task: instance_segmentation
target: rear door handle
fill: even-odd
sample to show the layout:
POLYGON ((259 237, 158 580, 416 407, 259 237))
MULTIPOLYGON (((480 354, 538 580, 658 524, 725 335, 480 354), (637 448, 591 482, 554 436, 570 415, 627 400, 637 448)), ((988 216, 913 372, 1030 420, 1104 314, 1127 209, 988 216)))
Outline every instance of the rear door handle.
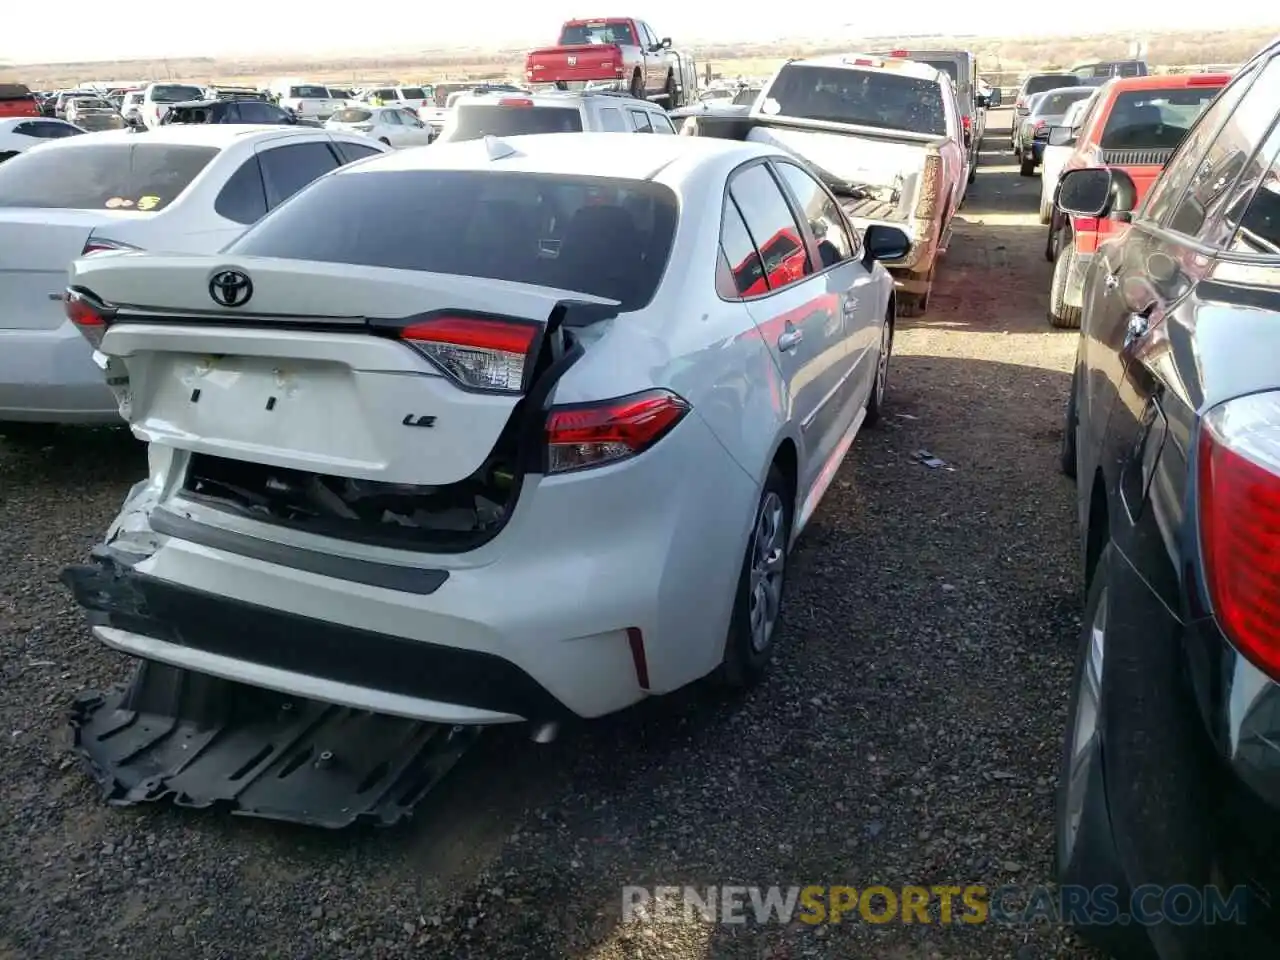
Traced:
POLYGON ((780 352, 787 352, 796 348, 802 342, 803 338, 802 330, 793 330, 782 333, 777 340, 777 347, 780 352))

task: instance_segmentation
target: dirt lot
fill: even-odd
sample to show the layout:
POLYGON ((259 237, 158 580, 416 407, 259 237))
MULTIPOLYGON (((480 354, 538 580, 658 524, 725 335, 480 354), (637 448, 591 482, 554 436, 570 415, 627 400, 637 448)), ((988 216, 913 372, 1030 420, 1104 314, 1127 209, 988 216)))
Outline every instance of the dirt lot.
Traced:
POLYGON ((1055 457, 1074 338, 1044 321, 1049 274, 1035 217, 1039 180, 1019 178, 1007 150, 1007 112, 998 113, 932 306, 925 318, 903 323, 892 368, 887 424, 861 435, 795 559, 783 652, 768 682, 743 701, 729 704, 700 689, 564 734, 550 746, 535 746, 508 732, 488 735, 406 827, 383 832, 331 834, 190 811, 107 809, 67 752, 64 714, 74 693, 126 677, 130 666, 92 641, 56 575, 95 542, 145 463, 140 449, 120 432, 62 432, 46 450, 0 449, 0 887, 0 957, 231 958, 265 957, 688 958, 1077 958, 1087 956, 1057 927, 878 925, 731 927, 689 922, 640 929, 618 923, 625 884, 1026 884, 1046 883, 1051 873, 1051 809, 1079 601, 1071 485, 1056 472, 1055 457), (925 447, 949 467, 930 470, 912 458, 925 447))

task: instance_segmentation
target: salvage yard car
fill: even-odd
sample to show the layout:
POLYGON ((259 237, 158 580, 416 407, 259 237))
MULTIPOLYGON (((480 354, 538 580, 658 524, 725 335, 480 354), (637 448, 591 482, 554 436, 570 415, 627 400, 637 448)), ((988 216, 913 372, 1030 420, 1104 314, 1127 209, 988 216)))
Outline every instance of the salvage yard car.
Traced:
POLYGON ((82 134, 86 131, 66 121, 50 118, 27 118, 0 119, 0 163, 30 149, 55 139, 82 134))
MULTIPOLYGON (((115 132, 78 135, 52 141, 0 165, 0 421, 19 421, 33 437, 45 435, 49 423, 121 423, 118 407, 86 343, 65 315, 62 303, 49 299, 66 285, 60 280, 75 257, 106 251, 160 248, 176 253, 213 252, 233 239, 252 223, 314 179, 351 160, 383 152, 387 148, 358 136, 290 128, 219 125, 164 125, 143 135, 115 132)), ((4 432, 13 437, 20 427, 6 423, 4 432)))
POLYGON ((673 137, 635 137, 622 152, 615 134, 551 135, 437 145, 355 163, 315 182, 219 253, 196 257, 141 253, 79 259, 70 270, 68 313, 104 355, 125 416, 150 447, 151 479, 135 488, 92 564, 65 575, 103 643, 137 658, 377 713, 459 725, 598 717, 714 673, 739 686, 758 678, 775 652, 788 558, 860 428, 881 415, 895 318, 893 282, 876 259, 901 257, 909 241, 899 229, 874 226, 860 239, 825 186, 776 147, 673 137), (782 236, 799 243, 783 256, 761 257, 782 236))
MULTIPOLYGON (((1194 75, 1154 76, 1110 79, 1099 91, 1095 105, 1076 139, 1074 150, 1063 171, 1103 166, 1123 168, 1135 188, 1140 202, 1198 116, 1232 77, 1222 74, 1198 74, 1194 75)), ((1122 222, 1093 218, 1075 218, 1055 212, 1050 224, 1056 256, 1048 312, 1050 326, 1075 329, 1080 325, 1083 275, 1102 240, 1126 228, 1122 222)))
POLYGON ((1092 96, 1092 88, 1072 87, 1051 89, 1035 96, 1028 114, 1020 123, 1015 153, 1019 159, 1021 176, 1033 176, 1043 157, 1044 150, 1048 142, 1050 129, 1060 124, 1071 105, 1092 96))
POLYGON ((1063 177, 1058 202, 1074 218, 1112 220, 1124 229, 1099 247, 1085 277, 1085 303, 1063 439, 1062 468, 1076 479, 1077 511, 1087 595, 1064 741, 1055 826, 1058 878, 1064 889, 1112 890, 1111 904, 1147 902, 1164 922, 1119 924, 1102 899, 1088 898, 1070 913, 1080 935, 1120 958, 1259 958, 1280 956, 1280 620, 1275 609, 1280 590, 1280 43, 1272 43, 1195 120, 1146 197, 1125 164, 1072 170, 1063 177), (1175 890, 1194 904, 1189 912, 1170 907, 1175 890))
POLYGON ((912 241, 903 259, 887 264, 898 290, 899 316, 916 316, 926 311, 937 265, 949 242, 954 217, 968 184, 967 156, 957 102, 947 74, 917 62, 851 54, 789 61, 777 71, 748 111, 704 104, 672 112, 685 134, 767 143, 804 160, 839 197, 846 212, 860 229, 875 224, 900 226, 912 241))
POLYGON ((431 144, 434 138, 432 128, 407 108, 354 106, 342 108, 333 114, 325 124, 326 129, 367 136, 394 148, 431 144))
POLYGON ((504 95, 480 94, 458 94, 438 140, 442 143, 479 139, 485 136, 509 137, 528 134, 550 133, 603 132, 675 134, 675 130, 665 110, 655 103, 610 91, 597 90, 578 92, 550 91, 532 94, 504 95))

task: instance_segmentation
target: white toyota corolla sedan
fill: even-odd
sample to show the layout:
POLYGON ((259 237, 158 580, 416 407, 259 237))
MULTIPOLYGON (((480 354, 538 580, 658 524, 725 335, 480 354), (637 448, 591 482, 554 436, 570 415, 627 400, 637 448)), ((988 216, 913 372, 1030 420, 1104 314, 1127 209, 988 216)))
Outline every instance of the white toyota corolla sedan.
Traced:
POLYGON ((600 716, 718 671, 734 685, 756 680, 774 651, 789 550, 816 508, 859 429, 880 414, 893 332, 893 282, 877 259, 900 257, 908 240, 894 228, 851 229, 833 195, 790 156, 763 145, 700 138, 561 134, 440 145, 376 157, 319 178, 217 255, 108 252, 73 264, 66 310, 97 349, 134 433, 150 443, 150 477, 135 488, 91 565, 64 574, 102 642, 124 653, 270 689, 392 715, 461 725, 600 716))

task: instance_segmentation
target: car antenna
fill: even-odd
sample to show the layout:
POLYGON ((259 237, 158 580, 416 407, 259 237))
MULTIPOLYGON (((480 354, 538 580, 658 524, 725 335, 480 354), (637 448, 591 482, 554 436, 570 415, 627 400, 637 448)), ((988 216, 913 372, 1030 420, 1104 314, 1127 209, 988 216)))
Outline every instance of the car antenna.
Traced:
POLYGON ((516 156, 519 152, 514 147, 497 137, 487 134, 484 138, 485 149, 489 160, 494 161, 516 156))

